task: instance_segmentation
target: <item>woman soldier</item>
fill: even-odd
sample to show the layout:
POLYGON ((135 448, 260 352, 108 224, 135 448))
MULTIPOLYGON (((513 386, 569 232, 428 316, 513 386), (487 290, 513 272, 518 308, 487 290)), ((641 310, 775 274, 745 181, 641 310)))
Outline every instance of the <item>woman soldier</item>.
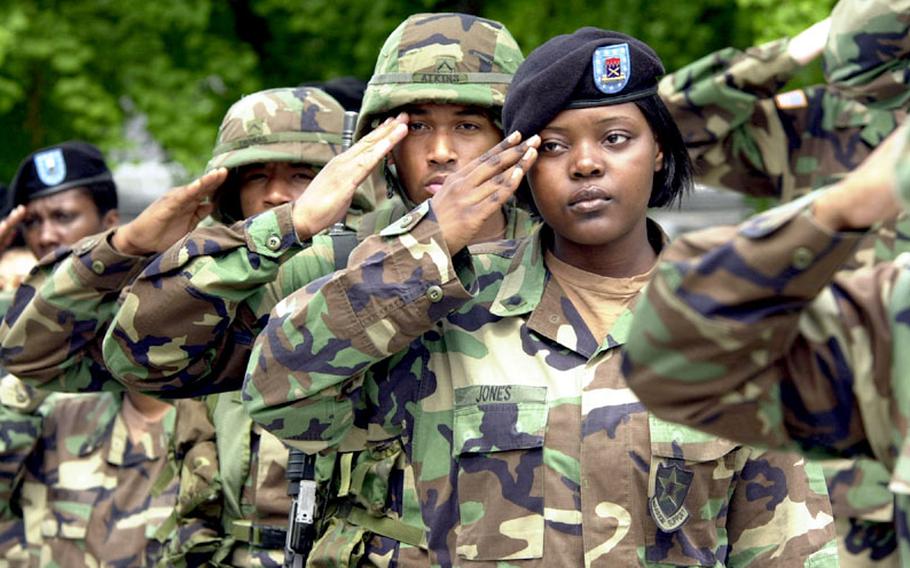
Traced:
POLYGON ((533 52, 517 72, 502 112, 507 140, 448 178, 433 198, 353 251, 348 268, 296 292, 277 306, 254 347, 243 398, 254 419, 292 443, 338 445, 353 426, 402 438, 413 470, 433 564, 648 566, 836 565, 830 510, 819 471, 811 483, 798 456, 763 452, 666 423, 650 415, 627 387, 620 372, 619 348, 624 343, 636 298, 650 277, 666 237, 647 216, 647 207, 668 205, 691 186, 691 168, 681 136, 655 93, 662 63, 646 44, 622 34, 589 28, 554 38, 533 52), (528 171, 528 190, 545 224, 527 238, 465 248, 472 235, 517 187, 528 171), (473 192, 457 191, 467 182, 477 185, 473 192))

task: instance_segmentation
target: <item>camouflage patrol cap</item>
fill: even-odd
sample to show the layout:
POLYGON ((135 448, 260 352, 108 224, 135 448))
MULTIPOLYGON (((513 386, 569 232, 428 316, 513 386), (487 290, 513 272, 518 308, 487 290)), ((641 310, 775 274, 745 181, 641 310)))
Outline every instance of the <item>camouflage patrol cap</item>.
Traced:
POLYGON ((425 103, 458 104, 501 109, 509 85, 516 70, 524 58, 516 42, 504 25, 495 21, 458 13, 430 13, 412 15, 396 28, 385 42, 366 90, 355 137, 360 138, 375 126, 373 122, 382 115, 405 105, 425 103))
POLYGON ((324 165, 341 151, 344 110, 338 102, 321 90, 308 87, 270 89, 245 96, 230 107, 221 124, 212 157, 206 168, 207 172, 220 167, 233 168, 254 163, 271 162, 301 162, 318 166, 324 165))
POLYGON ((864 104, 878 108, 893 109, 904 108, 910 100, 910 0, 841 0, 832 12, 830 29, 824 53, 824 63, 826 79, 831 86, 864 104))

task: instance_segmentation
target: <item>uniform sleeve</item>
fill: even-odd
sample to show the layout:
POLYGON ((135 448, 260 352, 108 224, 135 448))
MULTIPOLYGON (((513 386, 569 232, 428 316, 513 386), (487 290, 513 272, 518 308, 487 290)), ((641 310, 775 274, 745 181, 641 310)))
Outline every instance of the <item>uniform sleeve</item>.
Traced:
POLYGON ((737 452, 737 475, 728 507, 726 527, 730 545, 726 566, 733 568, 753 568, 771 566, 838 567, 838 555, 835 527, 822 469, 818 464, 809 462, 797 453, 759 450, 744 445, 737 452))
POLYGON ((101 363, 101 339, 114 314, 120 292, 149 263, 146 257, 130 256, 117 252, 110 243, 112 231, 82 239, 71 248, 59 250, 41 261, 19 288, 0 328, 0 359, 7 370, 23 380, 45 389, 70 392, 119 390, 123 387, 114 380, 101 363))
POLYGON ((785 173, 788 162, 788 143, 774 97, 799 67, 786 52, 788 40, 783 39, 743 51, 727 48, 704 57, 664 78, 660 84, 659 93, 681 131, 700 180, 704 183, 754 195, 780 197, 780 179, 785 173))
POLYGON ((172 516, 156 535, 166 546, 162 562, 170 566, 192 566, 205 563, 219 547, 224 537, 222 522, 223 497, 216 443, 216 432, 205 403, 200 400, 185 399, 176 401, 177 417, 169 455, 173 470, 179 471, 179 486, 176 506, 172 516))
POLYGON ((294 282, 304 282, 331 271, 331 250, 296 259, 305 246, 298 241, 291 217, 291 203, 231 226, 214 226, 195 230, 151 263, 123 296, 122 304, 104 340, 104 360, 113 375, 129 387, 163 396, 192 396, 239 389, 254 337, 261 327, 259 321, 294 284, 283 284, 282 274, 293 265, 294 282))
POLYGON ((459 262, 453 263, 429 203, 425 203, 376 235, 369 238, 353 251, 347 269, 316 281, 294 293, 275 307, 264 330, 257 339, 244 384, 244 403, 253 418, 279 437, 290 441, 305 451, 315 451, 329 445, 338 445, 353 424, 354 404, 349 392, 360 387, 360 373, 372 365, 407 348, 411 342, 433 327, 437 321, 470 300, 471 294, 462 282, 474 280, 466 251, 455 256, 459 262))
POLYGON ((910 98, 910 59, 908 53, 906 19, 907 9, 905 4, 895 4, 892 0, 840 1, 831 12, 831 25, 824 51, 824 70, 827 82, 842 92, 866 105, 892 109, 905 109, 910 98))
POLYGON ((43 432, 45 407, 41 406, 46 398, 46 394, 29 387, 11 375, 0 378, 0 557, 9 560, 14 566, 18 560, 24 566, 28 561, 28 547, 24 521, 16 499, 25 473, 27 459, 35 452, 43 432))
POLYGON ((874 456, 888 463, 895 450, 868 440, 889 440, 891 341, 886 296, 896 275, 893 264, 841 275, 832 282, 837 270, 850 256, 862 234, 828 232, 815 222, 810 210, 811 197, 780 207, 741 225, 738 230, 712 230, 686 235, 669 248, 636 313, 622 366, 632 389, 658 416, 748 444, 798 448, 822 456, 874 456))

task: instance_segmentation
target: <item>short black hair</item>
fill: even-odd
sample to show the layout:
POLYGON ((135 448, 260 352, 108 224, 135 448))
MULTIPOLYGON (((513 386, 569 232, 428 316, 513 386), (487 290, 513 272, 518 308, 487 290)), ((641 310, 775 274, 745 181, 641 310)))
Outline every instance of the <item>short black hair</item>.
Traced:
POLYGON ((643 114, 656 138, 663 154, 663 168, 655 173, 648 207, 663 207, 673 204, 693 189, 694 169, 681 133, 663 101, 658 95, 653 95, 633 102, 643 114))
POLYGON ((102 181, 84 186, 95 204, 99 217, 104 216, 107 212, 118 208, 118 199, 116 186, 113 181, 102 181))

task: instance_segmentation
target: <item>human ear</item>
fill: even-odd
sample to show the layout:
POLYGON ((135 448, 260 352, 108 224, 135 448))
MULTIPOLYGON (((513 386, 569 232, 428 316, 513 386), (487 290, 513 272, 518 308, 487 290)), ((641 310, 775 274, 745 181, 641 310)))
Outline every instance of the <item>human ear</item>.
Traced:
POLYGON ((104 229, 108 229, 118 225, 120 221, 119 220, 119 213, 115 210, 110 210, 104 214, 101 221, 104 229))
POLYGON ((655 139, 655 143, 657 146, 657 152, 655 156, 654 169, 655 172, 658 172, 662 170, 664 166, 664 156, 663 151, 659 142, 655 139))

